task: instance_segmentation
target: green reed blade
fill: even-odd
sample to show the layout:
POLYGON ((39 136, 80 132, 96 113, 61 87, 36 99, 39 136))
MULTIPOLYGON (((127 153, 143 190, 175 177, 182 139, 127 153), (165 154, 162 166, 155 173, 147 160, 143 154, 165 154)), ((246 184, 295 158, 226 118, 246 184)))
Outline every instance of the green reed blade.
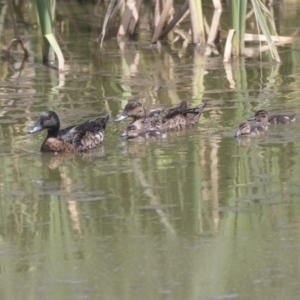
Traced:
POLYGON ((270 48, 271 54, 274 60, 278 61, 276 62, 281 62, 277 49, 272 39, 271 34, 264 15, 263 12, 265 13, 266 17, 269 22, 271 26, 272 30, 276 32, 275 24, 273 19, 267 8, 265 6, 260 0, 251 0, 257 22, 259 26, 267 40, 268 44, 270 48))
POLYGON ((238 1, 234 0, 230 0, 229 2, 229 6, 230 10, 232 27, 235 31, 236 32, 234 40, 233 51, 233 55, 238 56, 243 55, 244 43, 245 26, 246 16, 247 0, 242 0, 238 1))
POLYGON ((62 52, 55 38, 53 31, 53 18, 55 6, 55 0, 35 0, 35 2, 39 18, 39 20, 43 37, 43 63, 49 66, 52 66, 52 61, 54 61, 54 56, 53 51, 56 53, 59 64, 59 70, 62 71, 64 70, 64 60, 62 52))

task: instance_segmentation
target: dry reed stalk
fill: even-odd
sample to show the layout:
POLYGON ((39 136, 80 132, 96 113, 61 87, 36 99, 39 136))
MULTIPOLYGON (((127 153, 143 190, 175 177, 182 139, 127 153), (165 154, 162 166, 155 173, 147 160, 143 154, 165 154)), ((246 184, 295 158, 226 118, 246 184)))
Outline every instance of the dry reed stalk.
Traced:
POLYGON ((182 5, 176 12, 173 18, 169 24, 164 28, 159 36, 159 40, 160 39, 166 36, 173 28, 181 19, 185 14, 188 11, 189 7, 188 0, 186 0, 182 5))
POLYGON ((125 11, 123 16, 121 25, 120 25, 118 33, 118 37, 123 37, 127 34, 130 22, 132 18, 136 19, 137 22, 138 18, 138 13, 136 7, 136 0, 128 0, 126 4, 126 6, 125 11))
POLYGON ((151 41, 151 44, 155 44, 160 36, 160 35, 165 24, 166 20, 169 15, 169 13, 173 4, 173 0, 167 0, 165 4, 162 12, 158 23, 155 30, 153 37, 151 41))
POLYGON ((227 62, 231 61, 232 45, 232 41, 235 34, 235 30, 234 29, 230 29, 227 38, 224 53, 223 62, 227 62))

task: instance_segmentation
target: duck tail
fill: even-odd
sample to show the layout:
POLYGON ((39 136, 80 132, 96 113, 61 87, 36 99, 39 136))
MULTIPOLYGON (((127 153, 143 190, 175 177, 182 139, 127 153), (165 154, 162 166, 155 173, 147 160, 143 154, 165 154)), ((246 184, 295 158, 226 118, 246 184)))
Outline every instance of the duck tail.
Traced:
POLYGON ((199 114, 200 117, 200 115, 206 106, 207 104, 207 102, 204 102, 204 103, 194 108, 189 109, 188 108, 187 113, 191 113, 197 115, 199 114))
POLYGON ((167 110, 167 114, 163 117, 166 119, 170 119, 173 118, 178 115, 182 115, 186 114, 188 109, 187 108, 187 101, 183 100, 175 107, 171 108, 167 110))
POLYGON ((207 104, 207 102, 204 102, 204 103, 194 108, 190 109, 187 110, 186 116, 189 121, 191 125, 196 125, 203 111, 207 104))
POLYGON ((187 109, 188 111, 187 106, 187 102, 186 100, 182 100, 178 106, 178 111, 181 115, 182 114, 186 113, 187 109))
POLYGON ((109 114, 108 114, 104 116, 99 118, 96 120, 96 124, 102 128, 103 129, 105 129, 108 121, 109 119, 109 114))

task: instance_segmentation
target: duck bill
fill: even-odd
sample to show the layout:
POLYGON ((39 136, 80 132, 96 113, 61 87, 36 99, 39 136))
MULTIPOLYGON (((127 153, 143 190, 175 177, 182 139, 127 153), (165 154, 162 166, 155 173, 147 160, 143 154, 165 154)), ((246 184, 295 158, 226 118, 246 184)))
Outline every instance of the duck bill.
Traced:
POLYGON ((35 126, 35 127, 28 131, 28 134, 32 134, 42 130, 43 128, 40 123, 37 123, 35 126))
POLYGON ((126 131, 122 133, 121 136, 122 137, 128 137, 128 133, 126 131))
POLYGON ((237 137, 241 136, 242 132, 241 134, 241 130, 238 130, 235 135, 235 137, 237 137))
POLYGON ((255 121, 257 119, 253 116, 249 118, 248 117, 248 121, 255 121))
POLYGON ((114 122, 119 122, 127 118, 128 118, 128 114, 124 111, 122 113, 118 118, 114 119, 114 122))

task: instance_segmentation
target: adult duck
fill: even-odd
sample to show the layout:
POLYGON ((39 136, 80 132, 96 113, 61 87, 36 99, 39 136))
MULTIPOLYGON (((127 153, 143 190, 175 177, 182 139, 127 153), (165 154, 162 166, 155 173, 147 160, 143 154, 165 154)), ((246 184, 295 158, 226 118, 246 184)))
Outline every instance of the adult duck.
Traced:
POLYGON ((147 113, 145 109, 141 103, 134 101, 127 103, 123 112, 119 118, 115 119, 117 122, 129 117, 131 117, 135 120, 129 125, 135 126, 136 130, 135 130, 138 134, 146 131, 154 132, 158 130, 164 132, 172 130, 180 129, 189 127, 197 124, 200 116, 206 105, 206 102, 194 108, 188 109, 186 101, 181 101, 179 105, 175 107, 167 109, 158 110, 147 113), (153 131, 152 129, 156 129, 153 131))
POLYGON ((137 101, 130 101, 125 107, 123 111, 119 117, 113 121, 117 122, 121 121, 129 117, 133 118, 133 122, 139 119, 141 119, 146 122, 154 122, 157 120, 163 120, 163 119, 175 117, 176 115, 185 113, 187 110, 187 103, 186 101, 182 101, 176 106, 172 108, 163 109, 151 111, 147 113, 147 112, 143 104, 137 101))
POLYGON ((35 125, 28 133, 31 134, 38 132, 44 129, 48 131, 47 135, 41 146, 41 152, 82 152, 96 147, 104 140, 104 131, 109 118, 109 115, 99 118, 93 121, 89 121, 76 125, 70 126, 64 129, 60 129, 60 121, 58 115, 53 111, 46 111, 41 113, 35 125))

